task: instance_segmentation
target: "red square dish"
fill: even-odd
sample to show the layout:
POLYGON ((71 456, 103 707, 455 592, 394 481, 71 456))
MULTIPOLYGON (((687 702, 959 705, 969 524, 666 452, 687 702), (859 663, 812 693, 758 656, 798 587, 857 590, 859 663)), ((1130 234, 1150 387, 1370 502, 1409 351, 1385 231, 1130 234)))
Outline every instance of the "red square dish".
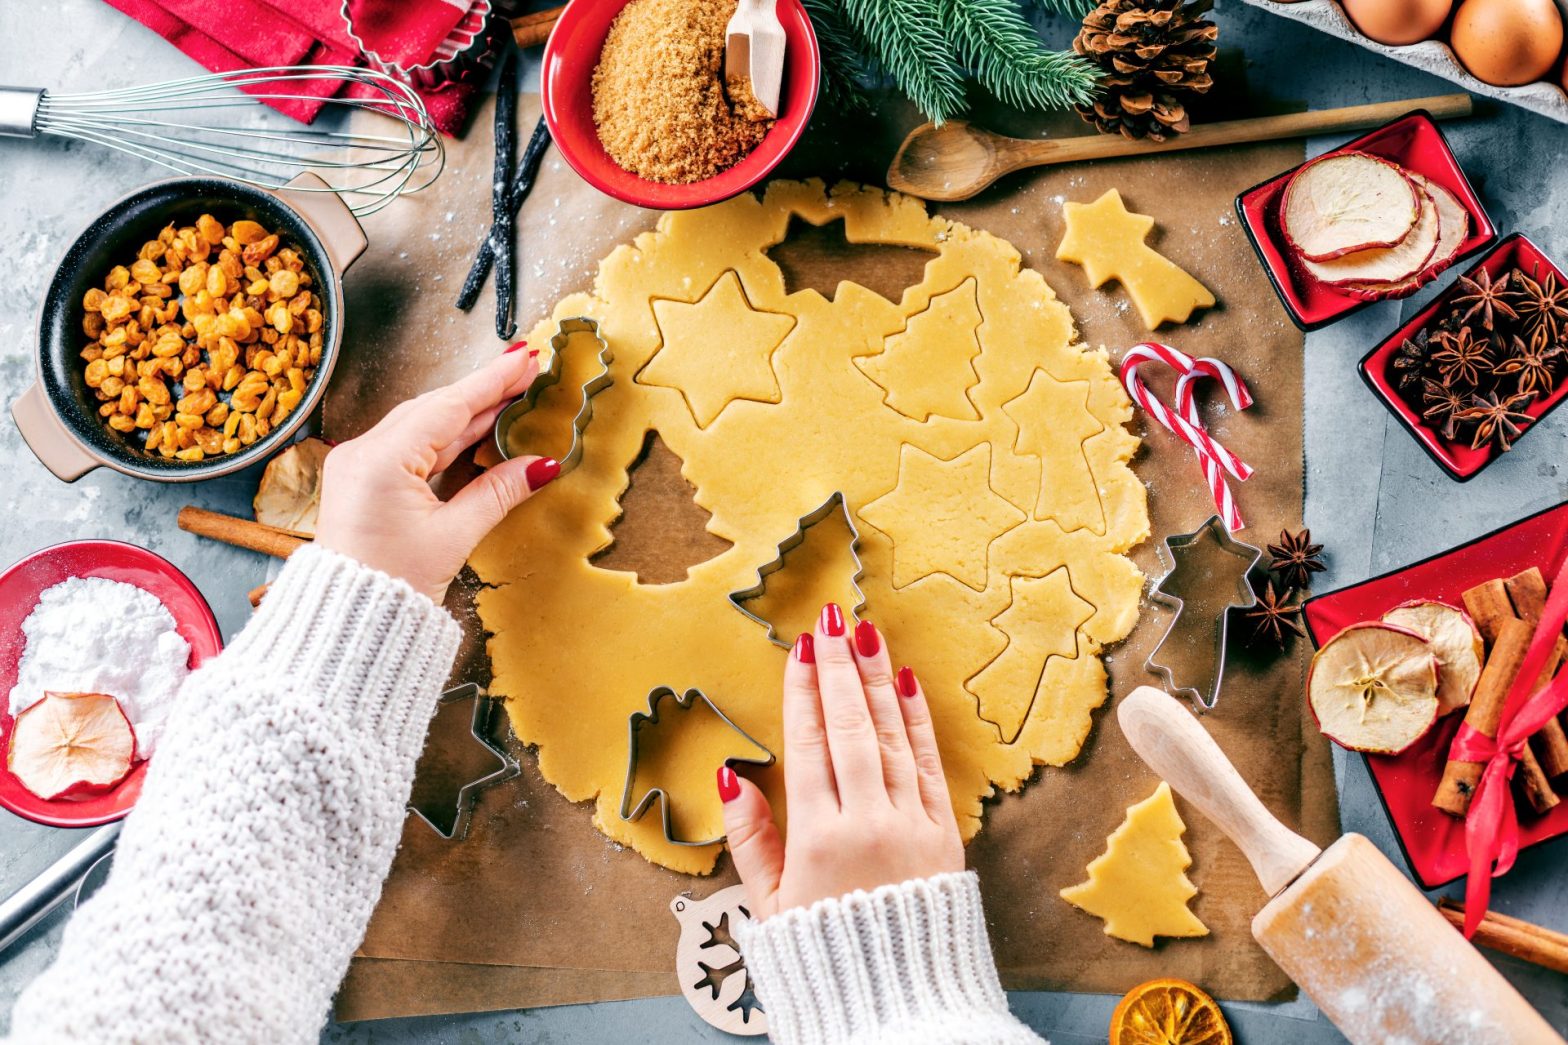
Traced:
MULTIPOLYGON (((1474 450, 1466 443, 1451 443, 1423 423, 1419 414, 1396 392, 1390 365, 1402 342, 1430 324, 1439 313, 1449 307, 1458 293, 1457 281, 1360 361, 1358 369, 1363 379, 1435 462, 1457 481, 1464 482, 1475 476, 1502 453, 1492 444, 1474 450)), ((1516 232, 1501 242, 1464 275, 1472 278, 1483 269, 1494 278, 1517 266, 1535 279, 1552 272, 1560 282, 1565 282, 1563 271, 1525 236, 1516 232)), ((1568 396, 1568 383, 1561 383, 1550 396, 1536 398, 1525 412, 1535 420, 1522 431, 1521 439, 1568 396)))
MULTIPOLYGON (((1345 292, 1313 280, 1294 264, 1279 226, 1279 210, 1286 186, 1300 165, 1241 193, 1236 200, 1237 214, 1288 315, 1301 330, 1314 330, 1370 304, 1371 300, 1345 292)), ((1471 230, 1450 265, 1482 249, 1496 237, 1494 227, 1436 123, 1425 110, 1416 110, 1330 152, 1360 151, 1380 156, 1427 178, 1453 193, 1469 213, 1471 230)))
MULTIPOLYGON (((1536 565, 1548 577, 1555 575, 1568 551, 1568 501, 1450 550, 1373 579, 1307 600, 1304 614, 1310 636, 1317 647, 1351 624, 1374 619, 1405 601, 1422 598, 1462 605, 1462 592, 1493 578, 1510 576, 1536 565)), ((1449 746, 1464 716, 1456 712, 1440 719, 1433 730, 1399 755, 1368 755, 1364 757, 1411 870, 1424 888, 1433 889, 1466 875, 1468 867, 1463 822, 1432 807, 1430 802, 1440 782, 1449 746)), ((1525 803, 1520 804, 1521 848, 1568 834, 1568 801, 1541 817, 1525 803)))

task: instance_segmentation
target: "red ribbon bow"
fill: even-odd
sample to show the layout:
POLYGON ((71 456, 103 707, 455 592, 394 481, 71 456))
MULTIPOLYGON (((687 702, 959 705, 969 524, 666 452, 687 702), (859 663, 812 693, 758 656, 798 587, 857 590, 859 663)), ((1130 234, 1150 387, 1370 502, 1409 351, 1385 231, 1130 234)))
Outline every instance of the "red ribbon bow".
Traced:
POLYGON ((1492 878, 1506 874, 1513 866, 1519 850, 1519 824, 1510 782, 1530 737, 1568 707, 1568 671, 1564 671, 1532 695, 1530 691, 1545 666, 1568 617, 1568 559, 1564 560, 1554 581, 1527 653, 1508 695, 1496 737, 1488 737, 1466 724, 1461 726, 1450 747, 1449 760, 1486 764, 1465 821, 1466 848, 1470 863, 1466 889, 1465 934, 1468 939, 1474 933, 1489 905, 1492 878))

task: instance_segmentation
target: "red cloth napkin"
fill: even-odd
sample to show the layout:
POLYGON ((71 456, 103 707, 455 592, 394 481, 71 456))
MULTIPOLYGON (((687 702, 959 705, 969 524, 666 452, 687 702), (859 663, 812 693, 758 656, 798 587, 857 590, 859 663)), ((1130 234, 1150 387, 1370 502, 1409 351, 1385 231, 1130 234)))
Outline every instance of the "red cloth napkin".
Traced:
MULTIPOLYGON (((340 16, 341 0, 106 0, 110 5, 157 32, 193 60, 212 72, 229 72, 274 65, 323 66, 364 64, 340 16)), ((367 33, 366 43, 384 57, 410 65, 426 61, 467 10, 448 0, 351 0, 357 26, 367 33), (398 53, 378 52, 383 46, 395 46, 398 53)), ((269 85, 266 93, 291 97, 262 99, 264 103, 303 123, 311 123, 328 99, 344 89, 343 80, 325 79, 319 81, 269 85)), ((468 83, 448 83, 433 89, 418 89, 434 123, 444 133, 454 135, 462 128, 476 87, 468 83)), ((350 90, 351 97, 376 98, 375 91, 357 87, 350 90)))

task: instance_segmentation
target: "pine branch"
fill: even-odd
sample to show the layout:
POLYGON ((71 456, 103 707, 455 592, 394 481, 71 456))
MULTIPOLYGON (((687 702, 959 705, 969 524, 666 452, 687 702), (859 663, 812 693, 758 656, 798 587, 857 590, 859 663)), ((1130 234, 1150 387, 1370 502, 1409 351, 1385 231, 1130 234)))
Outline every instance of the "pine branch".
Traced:
POLYGON ((850 23, 860 34, 877 60, 902 90, 927 117, 938 125, 965 108, 964 87, 943 34, 939 0, 842 0, 844 11, 850 23))
POLYGON ((1033 5, 1044 10, 1072 17, 1077 19, 1081 19, 1098 6, 1097 0, 1029 0, 1033 5))
POLYGON ((1012 0, 941 0, 944 25, 952 40, 960 60, 972 70, 977 80, 998 99, 1019 108, 1064 108, 1089 101, 1098 82, 1098 71, 1092 63, 1069 51, 1055 52, 1043 48, 1039 37, 1012 0))
POLYGON ((867 54, 864 42, 845 18, 837 0, 804 0, 804 6, 812 22, 822 56, 822 82, 824 95, 838 106, 861 110, 869 107, 865 86, 879 75, 875 63, 867 54))

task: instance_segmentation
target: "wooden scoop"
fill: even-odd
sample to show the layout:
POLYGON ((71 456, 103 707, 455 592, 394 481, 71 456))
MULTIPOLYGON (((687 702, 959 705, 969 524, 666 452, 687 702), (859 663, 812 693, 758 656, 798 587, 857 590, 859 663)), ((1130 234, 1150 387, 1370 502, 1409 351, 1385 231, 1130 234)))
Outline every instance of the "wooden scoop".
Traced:
POLYGON ((887 182, 892 189, 929 200, 956 201, 973 197, 1003 175, 1023 168, 1343 132, 1379 126, 1416 109, 1425 109, 1436 119, 1466 116, 1472 112, 1472 98, 1466 93, 1197 125, 1160 143, 1130 140, 1120 136, 1093 134, 1054 139, 1020 139, 1003 136, 961 121, 949 121, 940 126, 927 123, 913 130, 904 140, 888 169, 887 182))
POLYGON ((1212 820, 1242 849, 1271 899, 1252 921, 1253 934, 1264 949, 1302 988, 1352 1043, 1373 1045, 1396 1041, 1461 1045, 1563 1045, 1563 1040, 1496 970, 1365 837, 1349 833, 1324 850, 1284 827, 1268 812, 1196 719, 1169 694, 1142 686, 1121 701, 1117 718, 1131 746, 1155 772, 1212 820))
POLYGON ((749 79, 752 96, 772 117, 777 117, 786 43, 784 30, 776 12, 776 0, 739 0, 735 12, 726 27, 725 68, 726 83, 739 79, 749 79))

